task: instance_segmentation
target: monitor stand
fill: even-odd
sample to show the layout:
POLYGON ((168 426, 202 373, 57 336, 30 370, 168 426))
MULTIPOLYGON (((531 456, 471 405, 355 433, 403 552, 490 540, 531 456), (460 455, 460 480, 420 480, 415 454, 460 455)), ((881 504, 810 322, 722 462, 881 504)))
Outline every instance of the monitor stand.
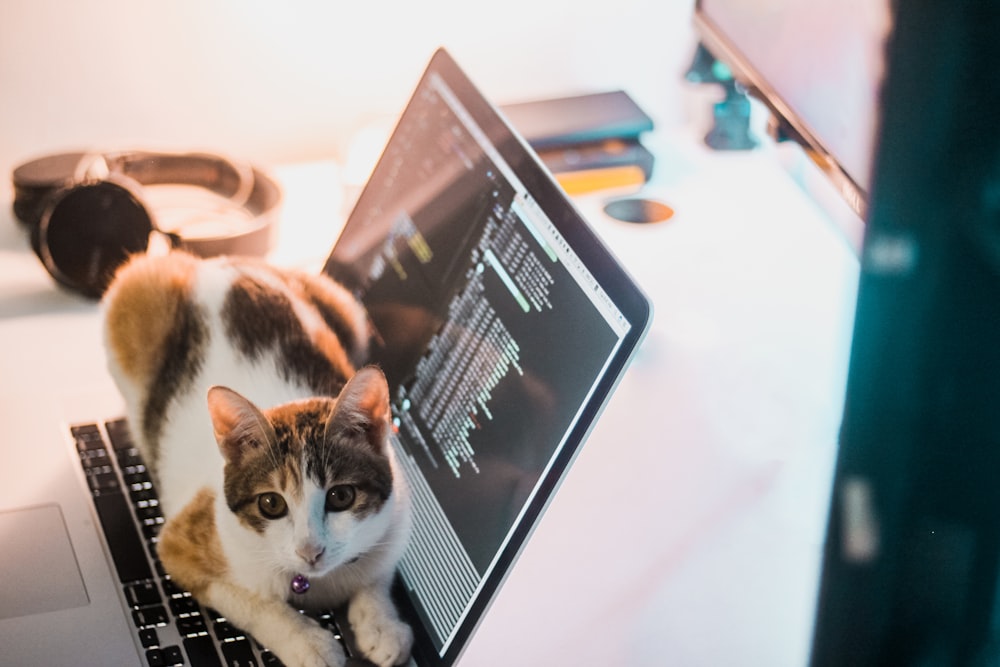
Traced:
POLYGON ((703 45, 698 44, 691 66, 685 76, 686 80, 696 83, 712 83, 721 85, 725 93, 724 99, 713 106, 713 126, 704 139, 707 145, 716 150, 734 151, 739 150, 750 150, 760 145, 750 129, 751 115, 751 104, 745 89, 737 83, 728 67, 713 56, 703 45))

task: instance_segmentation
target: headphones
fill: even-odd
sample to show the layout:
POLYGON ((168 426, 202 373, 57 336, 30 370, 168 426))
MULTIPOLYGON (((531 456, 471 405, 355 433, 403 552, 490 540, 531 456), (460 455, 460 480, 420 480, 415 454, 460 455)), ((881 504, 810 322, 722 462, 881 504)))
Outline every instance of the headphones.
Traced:
POLYGON ((95 299, 101 297, 119 267, 132 255, 147 251, 154 231, 168 239, 170 245, 204 257, 225 254, 262 256, 274 246, 281 191, 277 183, 256 168, 215 155, 200 153, 176 154, 132 151, 115 153, 64 153, 45 156, 22 164, 13 170, 14 214, 30 231, 32 247, 51 276, 61 285, 95 299), (158 227, 152 206, 145 200, 153 191, 142 192, 145 185, 192 185, 216 196, 212 211, 201 201, 195 208, 201 208, 202 229, 184 234, 158 227), (240 217, 236 225, 229 224, 236 213, 240 217))

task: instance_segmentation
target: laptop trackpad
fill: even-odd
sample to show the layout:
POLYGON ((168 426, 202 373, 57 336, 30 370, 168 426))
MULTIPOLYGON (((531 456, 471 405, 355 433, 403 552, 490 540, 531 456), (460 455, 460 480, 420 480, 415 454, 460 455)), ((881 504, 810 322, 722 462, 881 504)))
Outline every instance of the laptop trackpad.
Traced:
POLYGON ((56 504, 24 509, 0 512, 0 573, 0 619, 85 606, 89 601, 61 512, 56 504))

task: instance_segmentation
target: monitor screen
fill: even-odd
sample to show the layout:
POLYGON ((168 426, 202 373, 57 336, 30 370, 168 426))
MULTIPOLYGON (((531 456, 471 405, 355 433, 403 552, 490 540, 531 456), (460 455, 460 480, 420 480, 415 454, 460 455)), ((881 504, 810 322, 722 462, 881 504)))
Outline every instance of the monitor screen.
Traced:
POLYGON ((826 171, 857 214, 865 218, 878 118, 878 99, 884 68, 884 42, 890 27, 890 0, 697 0, 694 21, 702 42, 714 56, 732 69, 734 77, 772 110, 787 135, 799 140, 816 162, 826 171))

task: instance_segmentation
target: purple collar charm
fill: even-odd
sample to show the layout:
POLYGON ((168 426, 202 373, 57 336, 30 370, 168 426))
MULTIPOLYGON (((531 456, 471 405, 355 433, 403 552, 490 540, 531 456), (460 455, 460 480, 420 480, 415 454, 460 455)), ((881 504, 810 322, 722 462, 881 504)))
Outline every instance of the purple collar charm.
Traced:
POLYGON ((296 574, 291 581, 291 589, 293 593, 302 595, 310 589, 310 582, 308 578, 300 574, 296 574))

